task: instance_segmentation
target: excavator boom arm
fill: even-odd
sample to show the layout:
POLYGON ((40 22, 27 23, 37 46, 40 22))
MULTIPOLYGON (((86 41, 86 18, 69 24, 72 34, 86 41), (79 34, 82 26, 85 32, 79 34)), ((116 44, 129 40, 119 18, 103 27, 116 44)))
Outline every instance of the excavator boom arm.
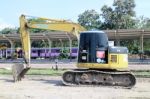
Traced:
POLYGON ((43 18, 31 19, 27 19, 25 15, 21 15, 20 18, 20 35, 21 39, 22 47, 24 53, 25 67, 24 64, 16 64, 12 66, 13 75, 14 79, 14 81, 19 81, 23 78, 26 73, 30 68, 31 67, 30 64, 30 55, 31 57, 30 53, 31 49, 30 38, 30 34, 28 30, 28 29, 32 28, 39 29, 44 29, 49 30, 62 31, 66 32, 71 33, 77 36, 78 39, 79 35, 79 31, 85 31, 85 28, 84 28, 78 24, 65 20, 58 20, 43 18))
POLYGON ((86 29, 80 25, 76 23, 71 22, 66 20, 60 20, 52 19, 42 18, 38 18, 35 20, 27 20, 25 15, 21 15, 20 20, 20 32, 21 36, 20 34, 23 49, 24 53, 24 57, 27 64, 29 65, 30 63, 30 51, 31 49, 30 44, 31 46, 30 41, 30 35, 28 30, 29 28, 40 29, 53 30, 58 31, 62 31, 74 34, 75 35, 78 37, 79 36, 79 32, 81 31, 85 31, 86 29))

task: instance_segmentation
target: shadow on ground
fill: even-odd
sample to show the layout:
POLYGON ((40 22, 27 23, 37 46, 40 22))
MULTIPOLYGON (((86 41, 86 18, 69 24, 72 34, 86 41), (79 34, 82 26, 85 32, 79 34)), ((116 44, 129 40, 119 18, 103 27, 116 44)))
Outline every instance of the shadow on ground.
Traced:
POLYGON ((12 79, 0 78, 0 80, 5 81, 3 82, 14 83, 14 80, 12 79))
POLYGON ((43 83, 50 84, 52 84, 56 86, 65 86, 61 80, 55 80, 51 79, 53 80, 47 79, 49 80, 45 79, 30 79, 34 81, 39 81, 43 83))

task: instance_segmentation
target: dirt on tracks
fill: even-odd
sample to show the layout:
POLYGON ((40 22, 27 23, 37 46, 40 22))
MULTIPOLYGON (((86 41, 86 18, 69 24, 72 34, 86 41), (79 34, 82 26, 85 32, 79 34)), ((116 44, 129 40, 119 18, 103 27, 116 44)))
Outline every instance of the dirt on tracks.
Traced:
POLYGON ((25 79, 23 79, 23 81, 15 83, 13 81, 11 76, 1 75, 0 78, 0 99, 150 99, 150 78, 137 78, 137 83, 134 88, 130 89, 120 88, 116 87, 104 86, 94 87, 90 86, 90 87, 85 86, 75 87, 65 86, 62 84, 61 77, 59 76, 35 76, 27 75, 25 79))

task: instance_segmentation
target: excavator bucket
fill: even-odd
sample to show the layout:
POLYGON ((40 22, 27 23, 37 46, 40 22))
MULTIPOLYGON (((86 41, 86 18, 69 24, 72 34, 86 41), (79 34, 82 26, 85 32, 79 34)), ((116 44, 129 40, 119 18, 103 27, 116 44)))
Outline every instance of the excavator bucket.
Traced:
POLYGON ((23 77, 24 79, 24 76, 29 69, 31 68, 29 67, 25 68, 24 65, 25 64, 14 64, 12 67, 12 71, 14 82, 21 81, 22 79, 23 77))

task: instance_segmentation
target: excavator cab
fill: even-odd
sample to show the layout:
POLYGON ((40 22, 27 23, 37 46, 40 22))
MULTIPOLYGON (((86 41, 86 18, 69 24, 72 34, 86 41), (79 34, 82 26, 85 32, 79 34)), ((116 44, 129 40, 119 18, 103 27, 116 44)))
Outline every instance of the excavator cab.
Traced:
POLYGON ((108 38, 105 32, 101 31, 89 31, 85 32, 81 32, 80 36, 79 49, 78 58, 78 62, 77 66, 80 68, 84 68, 107 69, 109 70, 114 69, 126 69, 128 66, 128 49, 125 47, 115 46, 109 46, 108 42, 108 38))
POLYGON ((90 31, 88 32, 82 32, 80 36, 79 50, 78 57, 79 55, 78 59, 78 63, 96 63, 107 64, 108 62, 108 39, 107 35, 104 32, 100 31, 102 32, 98 31, 100 32, 96 31, 90 31))

